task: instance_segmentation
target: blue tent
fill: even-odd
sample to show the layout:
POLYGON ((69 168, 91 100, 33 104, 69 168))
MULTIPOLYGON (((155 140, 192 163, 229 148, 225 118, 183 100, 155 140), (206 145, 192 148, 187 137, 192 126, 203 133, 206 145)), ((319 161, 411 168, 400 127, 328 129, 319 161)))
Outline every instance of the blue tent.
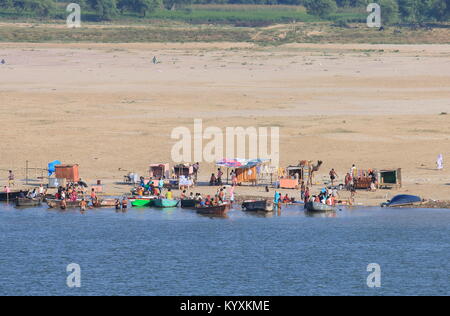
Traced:
POLYGON ((55 166, 57 165, 61 165, 61 162, 59 160, 55 160, 55 161, 48 163, 48 176, 50 176, 56 171, 55 166))

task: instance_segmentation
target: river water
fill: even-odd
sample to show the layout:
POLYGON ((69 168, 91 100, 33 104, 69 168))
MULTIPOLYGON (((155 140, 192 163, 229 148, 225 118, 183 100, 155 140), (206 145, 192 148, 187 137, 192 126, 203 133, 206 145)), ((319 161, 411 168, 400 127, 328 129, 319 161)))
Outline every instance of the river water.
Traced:
POLYGON ((10 205, 0 204, 0 295, 262 295, 266 296, 289 295, 450 295, 450 210, 358 208, 337 211, 336 216, 307 216, 299 205, 286 208, 279 214, 267 217, 243 213, 239 210, 232 210, 227 218, 212 218, 201 216, 190 210, 129 209, 125 214, 111 209, 93 210, 82 214, 78 211, 59 212, 46 207, 18 209, 10 205), (69 274, 66 269, 73 262, 81 267, 81 288, 69 288, 65 282, 69 274), (367 266, 372 263, 379 264, 381 288, 369 288, 367 266))

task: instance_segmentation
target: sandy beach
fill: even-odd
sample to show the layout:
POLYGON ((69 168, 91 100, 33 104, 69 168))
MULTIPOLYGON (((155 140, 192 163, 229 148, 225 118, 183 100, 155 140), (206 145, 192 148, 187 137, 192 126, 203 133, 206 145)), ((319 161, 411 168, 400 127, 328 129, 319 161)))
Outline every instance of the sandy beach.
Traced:
MULTIPOLYGON (((296 164, 301 160, 323 160, 324 164, 315 179, 319 184, 328 178, 329 169, 335 168, 341 180, 353 163, 363 169, 403 168, 403 189, 372 192, 357 192, 356 204, 375 205, 398 193, 416 194, 427 199, 450 201, 450 45, 382 45, 294 44, 278 47, 261 47, 239 43, 159 44, 29 44, 1 43, 0 58, 7 62, 0 66, 0 120, 3 135, 0 150, 0 183, 6 183, 7 170, 13 169, 19 181, 25 177, 24 168, 28 159, 30 168, 46 168, 48 162, 58 159, 66 163, 79 163, 82 178, 92 185, 98 178, 106 184, 106 191, 112 193, 129 192, 129 187, 116 184, 128 171, 146 175, 150 163, 171 162, 171 149, 174 143, 170 136, 175 127, 183 126, 192 129, 194 119, 202 119, 204 126, 231 127, 239 126, 280 127, 280 166, 296 164), (436 159, 439 153, 445 156, 445 170, 436 171, 436 159), (159 64, 152 64, 153 55, 158 57, 159 64)), ((259 187, 238 187, 236 194, 250 196, 273 196, 259 187)), ((201 164, 201 179, 206 181, 215 168, 213 164, 201 164)), ((203 187, 197 191, 206 192, 211 188, 203 187)), ((298 192, 282 190, 296 196, 298 192)))

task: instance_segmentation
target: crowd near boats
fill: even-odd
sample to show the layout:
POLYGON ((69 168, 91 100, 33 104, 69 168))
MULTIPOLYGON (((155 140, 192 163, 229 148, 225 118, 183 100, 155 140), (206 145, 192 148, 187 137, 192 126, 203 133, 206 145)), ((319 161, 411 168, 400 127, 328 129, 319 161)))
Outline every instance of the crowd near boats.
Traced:
MULTIPOLYGON (((90 187, 78 177, 78 165, 58 165, 59 161, 52 163, 55 171, 62 170, 72 180, 60 185, 50 192, 49 186, 40 185, 28 190, 15 190, 15 176, 11 169, 8 174, 8 183, 0 194, 0 201, 11 202, 22 208, 40 206, 45 203, 51 209, 79 209, 83 212, 96 208, 113 208, 117 210, 126 211, 128 207, 165 209, 173 208, 191 209, 202 215, 224 215, 231 209, 241 208, 245 212, 268 213, 279 211, 286 205, 296 205, 307 212, 335 212, 346 206, 353 206, 356 189, 375 190, 389 182, 393 185, 401 184, 401 169, 385 170, 358 170, 354 164, 346 175, 342 184, 336 183, 339 177, 334 168, 329 171, 330 180, 315 195, 311 191, 314 172, 318 171, 324 162, 320 161, 316 164, 304 161, 295 166, 290 166, 280 172, 274 190, 273 198, 265 198, 246 200, 236 203, 235 190, 244 180, 256 183, 261 172, 260 165, 265 162, 261 160, 246 161, 224 160, 217 164, 222 167, 233 167, 231 174, 223 172, 220 167, 205 186, 209 186, 211 193, 206 195, 195 191, 198 178, 199 164, 189 165, 177 165, 172 170, 174 177, 167 179, 170 173, 168 164, 155 164, 150 166, 150 177, 138 177, 135 173, 125 176, 127 185, 132 184, 133 188, 130 193, 119 197, 100 193, 97 186, 90 187), (297 190, 294 196, 282 195, 279 189, 291 186, 297 190), (339 193, 343 190, 350 191, 350 198, 342 199, 339 193), (231 184, 224 185, 224 176, 231 179, 231 184), (175 198, 174 191, 178 188, 179 195, 175 198)), ((421 197, 410 195, 399 195, 381 205, 385 207, 400 207, 422 203, 421 197)), ((266 194, 272 189, 266 184, 266 194)))

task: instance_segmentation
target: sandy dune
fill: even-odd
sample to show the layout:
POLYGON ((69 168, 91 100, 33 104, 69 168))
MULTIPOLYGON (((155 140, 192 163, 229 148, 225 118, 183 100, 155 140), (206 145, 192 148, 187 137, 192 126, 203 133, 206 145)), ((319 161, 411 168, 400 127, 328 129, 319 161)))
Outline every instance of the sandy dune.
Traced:
MULTIPOLYGON (((112 182, 121 178, 128 170, 144 174, 150 162, 171 161, 170 151, 174 141, 169 138, 173 127, 185 126, 191 129, 195 118, 203 119, 204 126, 256 126, 280 126, 280 159, 282 165, 293 164, 303 159, 324 160, 325 164, 318 177, 319 181, 333 166, 342 176, 354 162, 362 168, 402 167, 405 180, 404 192, 417 193, 433 199, 450 199, 450 168, 439 172, 434 170, 436 156, 442 152, 450 164, 450 115, 439 115, 450 110, 450 47, 443 45, 314 45, 298 44, 275 48, 261 48, 245 44, 100 44, 0 44, 0 59, 4 58, 8 63, 0 66, 0 119, 3 135, 0 150, 0 176, 4 181, 7 169, 14 169, 22 177, 26 159, 32 167, 44 168, 50 160, 59 159, 67 163, 80 163, 83 177, 92 182, 97 179, 112 182), (162 63, 154 65, 150 62, 155 55, 162 63)), ((361 194, 362 198, 384 199, 386 192, 361 194)), ((202 176, 206 179, 215 166, 202 165, 202 176)), ((249 189, 242 189, 242 193, 251 193, 249 189)))

